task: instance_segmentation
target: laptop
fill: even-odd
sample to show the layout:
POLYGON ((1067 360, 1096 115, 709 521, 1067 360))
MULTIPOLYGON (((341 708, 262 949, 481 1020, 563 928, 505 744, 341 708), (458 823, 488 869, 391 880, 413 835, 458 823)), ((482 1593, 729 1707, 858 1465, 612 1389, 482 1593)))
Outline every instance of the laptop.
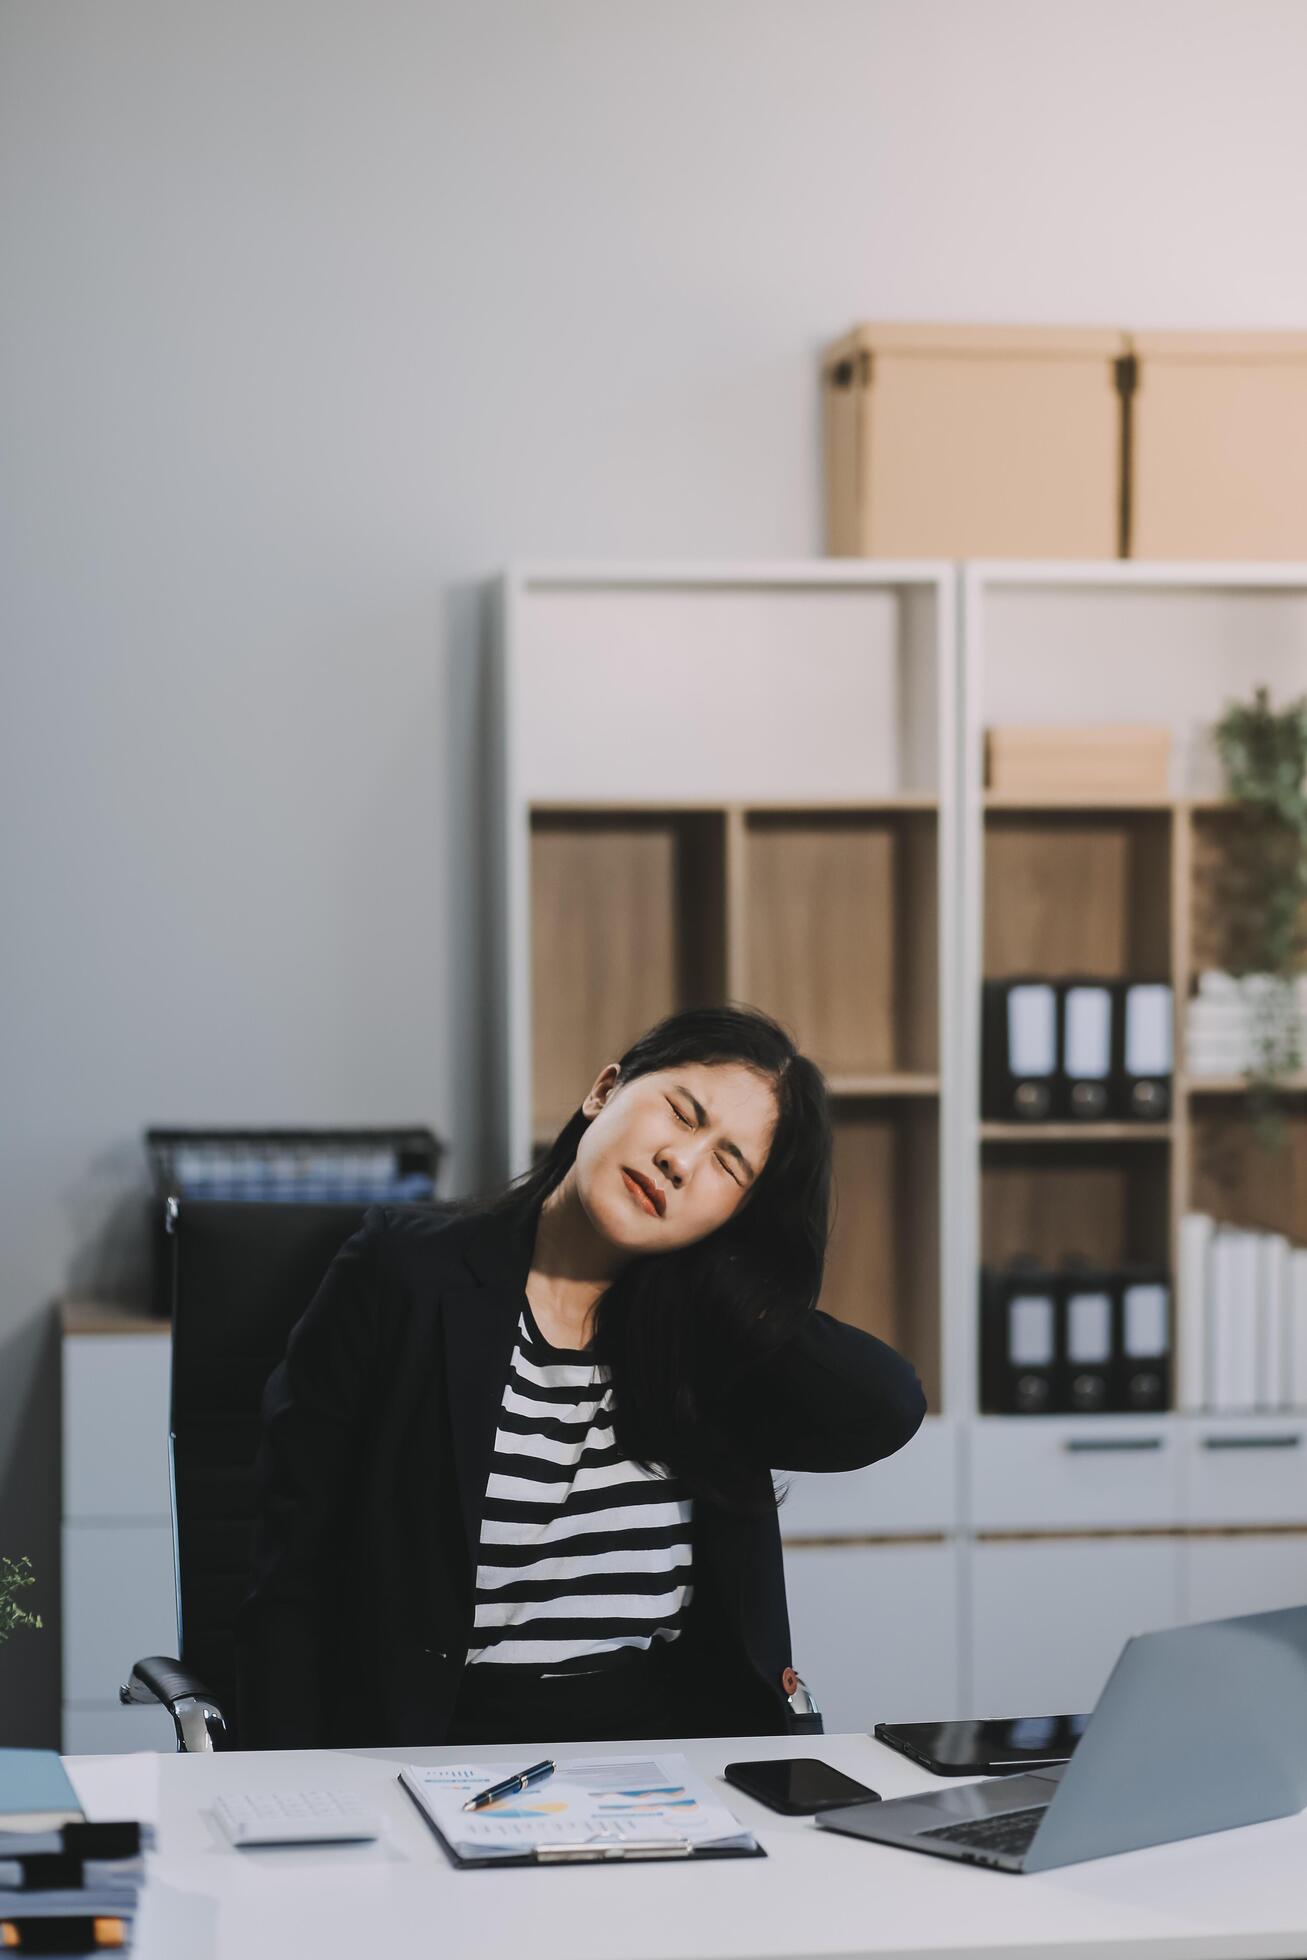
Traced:
POLYGON ((817 1827, 1015 1873, 1035 1872, 1293 1814, 1307 1807, 1307 1605, 1189 1625, 1136 1636, 1127 1642, 1069 1760, 1029 1773, 1006 1775, 885 1802, 858 1803, 817 1814, 817 1827))

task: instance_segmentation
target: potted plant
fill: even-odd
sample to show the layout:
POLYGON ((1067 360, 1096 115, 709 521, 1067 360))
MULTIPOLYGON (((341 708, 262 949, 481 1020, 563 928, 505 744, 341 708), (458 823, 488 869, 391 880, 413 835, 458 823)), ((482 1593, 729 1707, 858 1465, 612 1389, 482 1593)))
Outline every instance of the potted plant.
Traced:
POLYGON ((1304 1065, 1302 1019, 1295 985, 1307 946, 1307 696, 1276 710, 1265 687, 1259 687, 1250 702, 1231 702, 1214 732, 1229 795, 1239 808, 1241 829, 1236 839, 1228 895, 1242 972, 1268 976, 1255 994, 1253 1031, 1255 1065, 1250 1077, 1260 1116, 1275 1129, 1276 1099, 1285 1081, 1304 1065))
POLYGON ((19 1605, 16 1594, 35 1583, 29 1558, 21 1557, 14 1561, 0 1554, 0 1644, 4 1643, 19 1628, 41 1629, 42 1623, 40 1616, 29 1613, 19 1605))

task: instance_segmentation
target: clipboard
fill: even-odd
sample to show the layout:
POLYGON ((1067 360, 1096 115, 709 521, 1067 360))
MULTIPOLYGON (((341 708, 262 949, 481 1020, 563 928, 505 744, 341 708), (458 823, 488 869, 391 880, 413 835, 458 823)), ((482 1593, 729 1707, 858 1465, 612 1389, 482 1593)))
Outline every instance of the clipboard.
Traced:
MULTIPOLYGON (((539 1826, 551 1833, 545 1841, 530 1843, 530 1821, 514 1825, 519 1840, 497 1845, 466 1845, 450 1834, 463 1791, 485 1786, 479 1775, 458 1785, 455 1770, 446 1770, 439 1784, 431 1783, 442 1772, 416 1766, 402 1770, 398 1779, 455 1869, 657 1862, 767 1856, 764 1847, 691 1772, 683 1757, 669 1756, 629 1764, 618 1759, 595 1759, 589 1766, 610 1776, 622 1771, 634 1774, 656 1766, 659 1776, 675 1778, 675 1807, 700 1812, 700 1829, 708 1826, 702 1810, 734 1827, 729 1833, 701 1843, 667 1825, 659 1814, 656 1829, 645 1832, 630 1821, 636 1810, 623 1813, 620 1801, 603 1807, 618 1814, 609 1826, 590 1817, 574 1827, 567 1815, 539 1826), (625 1830, 636 1835, 605 1835, 625 1830)), ((564 1792, 574 1788, 569 1772, 584 1767, 584 1759, 576 1764, 561 1763, 557 1783, 564 1792)), ((641 1793, 615 1788, 606 1795, 637 1802, 641 1793)))

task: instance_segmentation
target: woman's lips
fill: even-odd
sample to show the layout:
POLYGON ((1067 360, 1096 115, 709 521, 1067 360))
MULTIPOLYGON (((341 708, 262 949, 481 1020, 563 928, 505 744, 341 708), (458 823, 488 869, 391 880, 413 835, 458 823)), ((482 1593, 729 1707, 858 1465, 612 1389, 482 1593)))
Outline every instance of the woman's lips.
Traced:
POLYGON ((622 1175, 627 1187, 642 1207, 648 1214, 658 1218, 661 1214, 648 1191, 630 1172, 623 1168, 622 1175))

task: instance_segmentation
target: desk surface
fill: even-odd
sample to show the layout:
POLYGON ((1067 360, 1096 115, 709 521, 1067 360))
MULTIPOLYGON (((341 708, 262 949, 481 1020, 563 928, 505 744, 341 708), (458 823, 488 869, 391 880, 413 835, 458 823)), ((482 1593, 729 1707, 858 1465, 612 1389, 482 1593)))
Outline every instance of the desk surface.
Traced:
MULTIPOLYGON (((1106 1953, 1160 1960, 1282 1960, 1307 1954, 1307 1814, 1028 1877, 1011 1876, 822 1832, 809 1819, 779 1817, 725 1784, 722 1794, 766 1846, 767 1860, 469 1873, 454 1869, 395 1780, 400 1763, 466 1759, 468 1751, 429 1750, 68 1758, 68 1767, 89 1815, 150 1817, 160 1830, 136 1950, 140 1960, 344 1960, 439 1955, 441 1960, 487 1960, 509 1953, 541 1960, 808 1960, 826 1956, 1058 1956, 1078 1960, 1106 1953), (373 1846, 235 1853, 210 1814, 218 1791, 325 1785, 365 1790, 387 1815, 388 1838, 373 1846)), ((728 1760, 815 1754, 891 1798, 940 1783, 864 1734, 806 1738, 730 1738, 666 1743, 712 1780, 728 1760)), ((585 1745, 585 1754, 645 1754, 651 1744, 585 1745)), ((479 1749, 476 1756, 520 1764, 521 1749, 479 1749)))

